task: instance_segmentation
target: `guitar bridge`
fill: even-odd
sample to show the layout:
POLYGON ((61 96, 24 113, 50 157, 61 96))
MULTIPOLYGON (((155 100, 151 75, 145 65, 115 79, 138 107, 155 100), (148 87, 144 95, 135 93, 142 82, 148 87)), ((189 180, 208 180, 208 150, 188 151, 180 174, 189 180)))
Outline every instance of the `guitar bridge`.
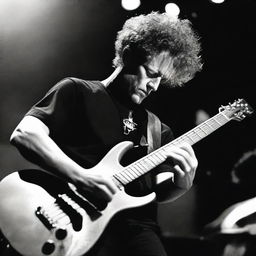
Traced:
POLYGON ((35 214, 38 218, 46 227, 46 228, 50 230, 56 227, 56 222, 52 219, 51 218, 44 209, 40 206, 36 209, 35 214))

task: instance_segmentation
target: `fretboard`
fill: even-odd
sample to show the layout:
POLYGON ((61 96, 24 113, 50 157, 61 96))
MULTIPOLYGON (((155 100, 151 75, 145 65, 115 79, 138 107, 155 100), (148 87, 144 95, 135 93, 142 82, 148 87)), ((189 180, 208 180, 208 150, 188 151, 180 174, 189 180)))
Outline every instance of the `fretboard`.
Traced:
POLYGON ((222 111, 184 134, 167 144, 145 156, 142 158, 127 166, 119 172, 114 175, 114 178, 118 180, 122 185, 126 185, 134 180, 147 173, 151 170, 165 161, 167 157, 165 152, 172 146, 180 144, 184 142, 188 143, 192 145, 196 143, 210 134, 231 120, 225 115, 225 111, 222 111))

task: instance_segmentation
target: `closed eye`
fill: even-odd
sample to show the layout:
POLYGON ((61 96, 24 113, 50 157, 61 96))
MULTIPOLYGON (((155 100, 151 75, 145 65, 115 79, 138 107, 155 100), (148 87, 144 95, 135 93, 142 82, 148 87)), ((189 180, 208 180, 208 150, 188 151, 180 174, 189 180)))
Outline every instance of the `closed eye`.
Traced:
POLYGON ((145 68, 146 74, 149 78, 157 78, 162 76, 160 72, 155 71, 151 69, 147 66, 144 65, 143 67, 145 68))

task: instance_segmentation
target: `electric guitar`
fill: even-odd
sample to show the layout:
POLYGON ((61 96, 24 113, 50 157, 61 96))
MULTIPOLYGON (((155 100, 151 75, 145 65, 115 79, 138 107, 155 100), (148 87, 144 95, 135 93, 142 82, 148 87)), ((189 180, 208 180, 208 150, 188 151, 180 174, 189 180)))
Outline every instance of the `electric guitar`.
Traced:
POLYGON ((127 194, 124 189, 127 184, 147 173, 166 160, 165 151, 171 146, 186 142, 192 145, 204 138, 231 120, 241 120, 247 115, 252 114, 253 110, 244 99, 240 99, 226 106, 222 106, 217 114, 176 139, 129 165, 125 167, 121 166, 120 161, 125 152, 133 146, 132 142, 127 141, 119 143, 109 151, 99 164, 88 170, 94 173, 100 173, 111 177, 117 185, 119 189, 110 203, 103 209, 99 209, 89 200, 79 193, 73 185, 65 182, 55 176, 39 170, 24 170, 12 173, 5 177, 0 183, 0 227, 1 231, 13 247, 20 253, 25 256, 43 256, 47 255, 56 256, 80 256, 88 252, 95 244, 114 215, 123 210, 131 208, 143 206, 151 202, 155 199, 155 192, 141 197, 134 197, 127 194))

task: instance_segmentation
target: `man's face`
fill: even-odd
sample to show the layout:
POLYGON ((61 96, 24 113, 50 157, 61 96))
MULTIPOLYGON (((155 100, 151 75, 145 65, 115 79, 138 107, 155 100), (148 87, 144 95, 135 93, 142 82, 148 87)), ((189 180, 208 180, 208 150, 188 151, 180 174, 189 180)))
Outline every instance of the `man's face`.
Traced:
POLYGON ((139 104, 145 99, 149 96, 152 91, 154 92, 158 89, 162 79, 164 75, 173 73, 173 60, 166 51, 161 53, 150 58, 145 63, 138 66, 132 74, 128 73, 124 75, 125 82, 128 87, 128 93, 133 103, 139 104))

